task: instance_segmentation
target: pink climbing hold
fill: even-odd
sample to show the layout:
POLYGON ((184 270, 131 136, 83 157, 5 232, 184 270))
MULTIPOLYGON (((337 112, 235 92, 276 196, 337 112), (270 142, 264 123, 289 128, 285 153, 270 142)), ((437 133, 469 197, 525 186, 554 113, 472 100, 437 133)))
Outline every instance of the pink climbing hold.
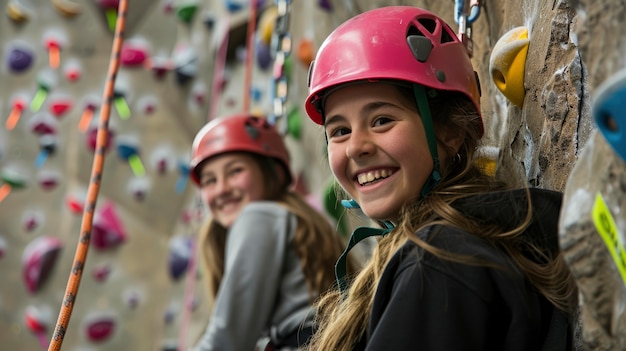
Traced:
POLYGON ((104 264, 94 268, 92 272, 92 275, 95 280, 100 283, 106 281, 111 271, 110 265, 104 264))
POLYGON ((47 280, 58 259, 62 247, 62 243, 58 238, 50 236, 43 236, 34 240, 25 248, 23 256, 23 277, 27 290, 31 293, 36 293, 43 285, 47 280))
POLYGON ((96 221, 94 223, 91 238, 91 242, 96 249, 102 250, 113 249, 125 242, 126 238, 126 233, 116 212, 112 202, 106 202, 103 206, 96 221))
POLYGON ((106 340, 111 337, 115 330, 116 322, 112 317, 100 317, 88 322, 86 326, 86 335, 89 340, 93 342, 102 342, 106 340))
POLYGON ((48 172, 42 171, 38 178, 38 183, 41 188, 46 191, 50 191, 54 189, 58 186, 60 177, 62 176, 56 172, 48 172))
POLYGON ((119 0, 97 0, 97 2, 101 7, 106 8, 113 8, 117 9, 119 6, 119 0))
POLYGON ((92 230, 91 241, 95 248, 99 250, 103 250, 115 248, 121 244, 125 241, 125 236, 121 233, 112 229, 110 225, 101 222, 99 223, 94 223, 92 230))
POLYGON ((79 214, 83 212, 84 208, 84 201, 80 200, 79 199, 71 195, 66 198, 66 204, 68 208, 72 213, 79 214))
POLYGON ((74 82, 78 81, 81 77, 82 76, 82 72, 80 68, 76 66, 68 66, 64 71, 65 76, 68 81, 70 82, 74 82))
MULTIPOLYGON (((96 128, 91 128, 86 134, 86 142, 88 147, 92 152, 95 151, 96 146, 98 129, 96 128)), ((105 147, 105 151, 109 150, 112 143, 112 140, 114 136, 114 132, 110 130, 108 130, 108 137, 106 141, 105 147)))
POLYGON ((121 50, 120 60, 121 65, 125 66, 134 67, 140 66, 144 64, 148 56, 147 50, 144 48, 137 45, 128 44, 124 44, 121 50))
POLYGON ((48 326, 46 321, 35 307, 30 306, 26 309, 25 316, 25 323, 28 329, 34 333, 46 332, 48 326))
POLYGON ((47 334, 48 329, 51 323, 51 319, 47 311, 43 311, 39 308, 33 306, 29 306, 26 308, 24 321, 26 326, 37 338, 42 349, 47 349, 49 345, 47 334))
POLYGON ((68 99, 59 99, 50 103, 49 109, 50 113, 58 119, 60 119, 64 114, 70 110, 72 106, 72 102, 68 99))
POLYGON ((158 174, 162 175, 166 173, 169 167, 168 166, 168 161, 165 157, 161 158, 157 161, 156 166, 158 174))
POLYGON ((45 121, 37 121, 31 125, 31 131, 34 133, 39 135, 56 134, 56 129, 54 125, 45 121))
POLYGON ((39 220, 35 214, 31 214, 25 217, 23 222, 24 228, 27 232, 31 232, 36 229, 39 225, 39 220))
POLYGON ((7 249, 7 247, 6 240, 3 238, 5 237, 0 236, 0 257, 1 259, 4 255, 7 249))

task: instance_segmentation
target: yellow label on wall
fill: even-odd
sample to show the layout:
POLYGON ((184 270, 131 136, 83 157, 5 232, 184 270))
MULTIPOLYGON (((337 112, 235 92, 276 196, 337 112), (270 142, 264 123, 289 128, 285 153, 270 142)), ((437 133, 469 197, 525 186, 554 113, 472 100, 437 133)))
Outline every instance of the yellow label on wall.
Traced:
POLYGON ((598 193, 592 210, 592 217, 596 228, 607 247, 616 265, 624 283, 626 286, 626 251, 623 245, 622 240, 619 235, 617 226, 603 198, 600 193, 598 193))

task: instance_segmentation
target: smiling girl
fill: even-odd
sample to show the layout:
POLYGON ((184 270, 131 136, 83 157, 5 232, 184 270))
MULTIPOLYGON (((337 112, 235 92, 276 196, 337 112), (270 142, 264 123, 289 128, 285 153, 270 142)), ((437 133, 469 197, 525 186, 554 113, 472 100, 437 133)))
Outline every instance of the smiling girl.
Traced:
MULTIPOLYGON (((222 117, 211 121, 198 132, 192 144, 191 178, 198 185, 201 197, 211 215, 202 229, 198 241, 209 283, 209 292, 214 308, 206 330, 194 349, 200 351, 229 350, 254 350, 259 340, 270 339, 269 350, 296 349, 306 343, 312 333, 313 301, 334 284, 333 266, 343 247, 343 240, 326 219, 291 189, 292 179, 288 152, 281 135, 264 118, 242 114, 222 117)), ((351 260, 350 269, 355 267, 351 260)))
POLYGON ((533 188, 511 189, 506 183, 483 174, 473 161, 483 131, 478 81, 465 48, 450 27, 434 14, 416 7, 392 6, 375 9, 356 16, 335 29, 320 47, 309 73, 309 95, 304 105, 311 120, 323 126, 327 140, 328 159, 333 175, 349 197, 346 207, 360 207, 364 214, 381 224, 381 228, 356 228, 346 251, 364 237, 380 234, 377 247, 365 268, 352 281, 344 275, 343 256, 337 263, 337 278, 344 289, 327 294, 320 301, 316 332, 309 350, 570 350, 572 346, 571 320, 577 308, 577 289, 559 251, 557 226, 562 196, 557 192, 533 188))

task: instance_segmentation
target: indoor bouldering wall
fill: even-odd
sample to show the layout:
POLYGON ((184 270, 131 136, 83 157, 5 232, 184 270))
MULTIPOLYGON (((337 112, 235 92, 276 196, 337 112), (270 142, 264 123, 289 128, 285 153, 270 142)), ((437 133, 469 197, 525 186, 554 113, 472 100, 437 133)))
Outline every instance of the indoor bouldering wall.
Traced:
MULTIPOLYGON (((201 269, 195 273, 194 238, 200 219, 206 215, 186 177, 191 138, 206 121, 218 115, 247 111, 269 117, 281 127, 291 152, 297 189, 315 206, 346 232, 364 218, 346 215, 335 201, 322 131, 308 120, 304 111, 308 64, 327 34, 349 17, 373 8, 388 5, 420 5, 438 14, 460 32, 459 15, 467 16, 472 60, 481 82, 481 101, 486 128, 481 161, 486 171, 521 184, 565 192, 560 230, 561 246, 580 286, 582 342, 588 350, 618 350, 626 348, 623 307, 626 300, 623 195, 625 191, 622 128, 625 112, 616 101, 623 101, 626 38, 620 29, 626 14, 625 0, 387 1, 362 0, 286 1, 130 0, 110 117, 110 135, 94 219, 94 229, 73 314, 64 341, 64 350, 171 350, 192 344, 209 319, 201 269), (292 39, 280 49, 273 44, 278 30, 292 39), (475 5, 459 13, 457 4, 475 5)), ((94 156, 95 134, 101 112, 119 0, 93 0, 6 0, 0 20, 0 220, 0 336, 2 349, 29 350, 44 349, 52 336, 77 247, 94 156)))

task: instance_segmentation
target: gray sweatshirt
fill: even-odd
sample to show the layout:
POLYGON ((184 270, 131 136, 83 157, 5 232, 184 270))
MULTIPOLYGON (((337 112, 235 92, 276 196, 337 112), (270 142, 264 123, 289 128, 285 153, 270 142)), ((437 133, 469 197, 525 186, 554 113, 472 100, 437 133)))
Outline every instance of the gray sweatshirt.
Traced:
POLYGON ((302 270, 300 260, 292 246, 297 224, 297 218, 285 208, 274 202, 263 201, 251 203, 244 208, 228 233, 226 247, 224 275, 216 298, 214 310, 206 330, 193 350, 198 351, 230 350, 237 351, 252 351, 260 337, 269 336, 275 340, 286 336, 295 331, 304 323, 310 323, 314 313, 310 305, 310 297, 302 270))

